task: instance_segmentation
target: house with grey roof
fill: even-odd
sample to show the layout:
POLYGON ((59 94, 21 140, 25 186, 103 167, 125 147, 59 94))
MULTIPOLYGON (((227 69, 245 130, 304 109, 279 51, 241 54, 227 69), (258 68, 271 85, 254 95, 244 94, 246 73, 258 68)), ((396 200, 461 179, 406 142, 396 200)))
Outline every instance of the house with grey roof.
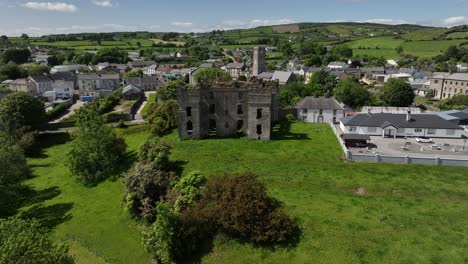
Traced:
POLYGON ((135 86, 139 88, 143 91, 155 91, 160 87, 161 87, 160 83, 163 83, 159 81, 160 77, 145 75, 141 76, 143 77, 128 77, 124 79, 124 85, 130 85, 135 86))
POLYGON ((46 74, 43 75, 31 76, 29 76, 27 80, 28 80, 33 87, 35 91, 35 93, 39 95, 43 95, 44 93, 49 91, 53 91, 53 87, 52 86, 53 82, 51 78, 46 74))
POLYGON ((139 88, 133 85, 128 85, 124 87, 122 92, 122 96, 124 100, 137 100, 144 97, 144 92, 139 88))
POLYGON ((80 96, 104 97, 109 95, 116 89, 120 88, 120 74, 81 74, 77 76, 77 80, 79 91, 80 96))
POLYGON ((312 123, 335 123, 340 121, 345 115, 345 110, 344 105, 339 103, 335 98, 331 97, 317 97, 309 96, 304 98, 296 104, 295 109, 297 109, 297 119, 305 122, 312 123))
POLYGON ((284 85, 297 80, 293 72, 285 71, 274 71, 272 76, 271 79, 272 80, 274 81, 278 81, 280 85, 284 85))
POLYGON ((142 69, 149 66, 157 64, 155 61, 131 61, 133 62, 128 62, 128 66, 133 69, 142 69))
POLYGON ((246 68, 246 65, 243 63, 230 63, 225 66, 226 73, 227 72, 234 78, 239 78, 242 74, 246 68))
POLYGON ((376 114, 358 114, 353 116, 341 118, 340 127, 345 135, 359 135, 378 136, 395 138, 398 137, 420 137, 443 138, 462 138, 463 130, 460 126, 437 115, 433 114, 412 114, 410 110, 405 114, 378 113, 376 114))
POLYGON ((450 98, 456 95, 468 95, 468 73, 457 73, 453 74, 447 74, 435 75, 430 78, 430 89, 435 90, 435 99, 441 100, 450 98))

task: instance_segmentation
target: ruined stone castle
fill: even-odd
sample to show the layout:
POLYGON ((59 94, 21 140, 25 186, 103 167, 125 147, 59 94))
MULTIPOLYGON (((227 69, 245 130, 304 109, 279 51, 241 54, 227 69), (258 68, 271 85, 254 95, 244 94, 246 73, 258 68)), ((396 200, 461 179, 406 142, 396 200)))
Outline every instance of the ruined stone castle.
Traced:
POLYGON ((178 102, 179 106, 178 115, 178 127, 180 139, 200 139, 210 136, 227 137, 236 135, 243 132, 248 138, 258 140, 270 140, 271 134, 272 123, 278 120, 277 93, 279 85, 277 82, 257 80, 255 78, 246 82, 237 81, 225 82, 213 82, 201 81, 195 87, 185 88, 178 88, 178 102))

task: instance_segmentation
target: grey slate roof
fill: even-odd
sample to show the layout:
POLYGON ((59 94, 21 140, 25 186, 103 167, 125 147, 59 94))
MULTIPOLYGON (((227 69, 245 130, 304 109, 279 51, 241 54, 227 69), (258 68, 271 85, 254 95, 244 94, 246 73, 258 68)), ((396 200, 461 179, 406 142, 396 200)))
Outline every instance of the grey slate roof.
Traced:
POLYGON ((318 97, 309 96, 307 97, 306 97, 296 104, 295 108, 298 109, 313 109, 332 110, 344 110, 344 109, 334 98, 318 97))
POLYGON ((230 63, 226 65, 226 68, 229 69, 242 69, 246 66, 245 65, 244 63, 230 63))
POLYGON ((39 75, 35 76, 30 76, 31 79, 38 83, 43 82, 41 83, 46 82, 52 82, 52 80, 46 75, 39 75))
POLYGON ((289 81, 292 77, 294 74, 293 72, 279 71, 275 71, 270 79, 274 81, 279 80, 280 83, 285 83, 289 81))
POLYGON ((141 90, 137 87, 133 85, 129 85, 125 87, 124 86, 123 93, 124 94, 125 94, 129 92, 130 91, 136 92, 137 93, 141 93, 141 90))
POLYGON ((459 126, 436 115, 432 114, 416 114, 412 115, 412 119, 410 122, 406 121, 407 114, 399 114, 380 113, 371 115, 365 114, 359 114, 354 116, 342 118, 341 122, 346 126, 376 127, 381 127, 390 124, 399 128, 421 128, 444 129, 461 129, 459 126))

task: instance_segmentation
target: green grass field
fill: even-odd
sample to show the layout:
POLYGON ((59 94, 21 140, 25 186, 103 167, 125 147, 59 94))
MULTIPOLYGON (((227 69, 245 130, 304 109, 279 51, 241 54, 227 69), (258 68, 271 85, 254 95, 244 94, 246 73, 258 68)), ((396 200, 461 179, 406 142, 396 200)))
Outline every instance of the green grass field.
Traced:
MULTIPOLYGON (((287 210, 299 223, 303 233, 299 244, 292 248, 261 248, 221 236, 215 238, 212 251, 200 259, 202 263, 465 263, 466 257, 468 198, 468 168, 440 167, 404 165, 349 163, 342 160, 342 152, 330 128, 325 125, 295 123, 290 127, 286 125, 275 127, 274 138, 271 142, 259 142, 246 139, 211 139, 196 141, 179 141, 175 131, 165 137, 174 147, 171 159, 185 164, 184 173, 199 169, 207 177, 231 173, 255 172, 266 185, 271 195, 283 202, 287 210), (364 195, 356 193, 357 188, 364 188, 364 195)), ((64 218, 54 230, 54 238, 69 243, 78 263, 148 263, 148 255, 144 252, 141 242, 141 225, 129 219, 123 211, 121 202, 123 191, 121 179, 109 180, 91 188, 84 187, 73 180, 65 166, 65 157, 69 144, 60 144, 45 149, 42 156, 29 161, 35 177, 25 183, 39 190, 57 189, 58 195, 44 202, 43 206, 48 209, 39 215, 47 219, 64 218)), ((118 132, 124 135, 131 155, 148 136, 145 127, 132 127, 118 132)))
POLYGON ((456 46, 467 41, 466 40, 459 40, 448 40, 426 41, 418 41, 406 42, 402 44, 405 53, 411 54, 416 56, 425 57, 432 57, 438 55, 442 53, 450 46, 456 46))
POLYGON ((141 114, 145 116, 146 115, 147 115, 149 107, 150 107, 150 105, 156 102, 156 93, 153 93, 149 94, 149 95, 147 99, 147 103, 142 110, 141 114))
POLYGON ((420 29, 413 32, 402 35, 402 38, 406 40, 410 40, 414 41, 421 40, 431 40, 436 39, 444 35, 447 31, 447 29, 443 28, 428 28, 426 29, 420 29))
POLYGON ((125 39, 118 41, 102 41, 100 45, 95 41, 84 40, 74 41, 63 41, 51 42, 41 41, 40 39, 36 39, 30 43, 40 46, 60 47, 67 48, 72 48, 77 51, 92 50, 96 50, 108 48, 115 48, 131 50, 138 49, 137 43, 140 42, 141 47, 152 47, 153 41, 146 39, 125 39))

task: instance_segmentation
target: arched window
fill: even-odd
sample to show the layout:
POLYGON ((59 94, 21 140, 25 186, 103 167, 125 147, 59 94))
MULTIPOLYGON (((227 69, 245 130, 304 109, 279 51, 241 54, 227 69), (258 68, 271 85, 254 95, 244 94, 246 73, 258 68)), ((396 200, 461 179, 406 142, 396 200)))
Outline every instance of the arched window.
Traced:
POLYGON ((257 119, 258 119, 262 118, 262 114, 263 110, 262 108, 258 108, 257 111, 257 119))
POLYGON ((257 134, 257 135, 261 135, 262 133, 262 125, 257 125, 256 129, 257 127, 257 132, 256 130, 257 134))
POLYGON ((187 131, 188 135, 192 135, 193 131, 193 123, 190 121, 188 121, 187 124, 187 131))
POLYGON ((238 115, 242 115, 243 113, 242 105, 240 103, 238 106, 237 113, 238 115))
POLYGON ((215 104, 211 104, 209 108, 210 114, 215 114, 216 109, 215 104))

